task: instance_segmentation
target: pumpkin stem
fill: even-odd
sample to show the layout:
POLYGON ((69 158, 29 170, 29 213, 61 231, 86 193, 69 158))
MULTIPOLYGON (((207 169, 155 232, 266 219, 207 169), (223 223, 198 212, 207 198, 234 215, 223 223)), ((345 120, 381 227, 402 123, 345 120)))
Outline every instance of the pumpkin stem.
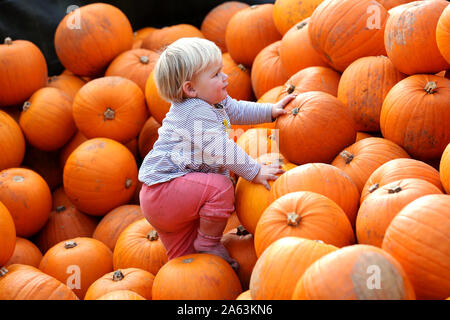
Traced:
POLYGON ((66 207, 63 205, 59 206, 56 207, 56 212, 58 213, 62 212, 66 210, 66 207))
POLYGON ((297 107, 291 110, 291 114, 295 115, 294 116, 298 114, 299 112, 299 108, 297 107))
POLYGON ((344 150, 344 151, 341 152, 340 155, 344 160, 346 164, 348 164, 354 159, 354 155, 349 152, 344 150))
POLYGON ((69 240, 70 241, 66 241, 64 244, 64 248, 67 249, 73 248, 77 246, 77 243, 75 241, 69 240))
POLYGON ((286 90, 288 94, 290 94, 294 92, 295 88, 296 87, 292 84, 288 84, 286 90))
POLYGON ((13 181, 16 182, 22 182, 24 181, 24 177, 17 175, 15 176, 13 176, 13 181))
POLYGON ((22 110, 25 111, 26 111, 30 108, 31 104, 29 101, 26 101, 23 105, 22 110))
POLYGON ((152 230, 147 233, 146 238, 150 240, 151 241, 155 241, 159 239, 159 236, 156 230, 152 230))
POLYGON ((48 78, 48 82, 50 85, 50 83, 58 80, 58 76, 54 75, 56 76, 52 76, 48 78))
POLYGON ((298 226, 299 223, 301 219, 301 217, 295 213, 289 213, 287 216, 287 224, 290 226, 298 226))
POLYGON ((248 69, 242 64, 238 64, 238 68, 242 71, 244 72, 248 69))
POLYGON ((296 25, 296 29, 299 30, 305 27, 308 23, 306 22, 302 22, 296 25))
POLYGON ((9 272, 7 268, 6 267, 2 267, 1 269, 0 267, 0 277, 4 276, 5 275, 9 272))
POLYGON ((4 44, 7 45, 12 45, 12 39, 10 37, 6 37, 4 40, 4 44))
POLYGON ((132 179, 128 178, 127 177, 125 184, 126 189, 130 188, 132 184, 132 179))
POLYGON ((148 64, 149 62, 149 58, 146 56, 140 56, 140 62, 143 64, 148 64))
POLYGON ((370 193, 371 193, 378 189, 379 188, 379 184, 378 183, 374 183, 376 184, 371 185, 368 190, 369 192, 370 193))
POLYGON ((113 120, 115 117, 115 111, 112 109, 108 107, 105 111, 104 114, 104 120, 113 120))
POLYGON ((396 186, 394 187, 388 188, 388 193, 390 194, 394 193, 398 193, 403 190, 402 189, 400 186, 396 186))
POLYGON ((240 236, 244 236, 250 234, 245 228, 244 226, 240 225, 237 228, 237 230, 236 235, 240 236))
POLYGON ((121 270, 117 270, 113 273, 113 277, 112 280, 115 281, 121 281, 124 277, 123 272, 122 274, 121 270))
POLYGON ((432 94, 436 92, 437 86, 436 82, 434 81, 429 81, 426 85, 424 89, 425 90, 427 94, 432 94))
POLYGON ((181 261, 184 263, 190 263, 194 261, 194 259, 192 258, 188 258, 181 261))

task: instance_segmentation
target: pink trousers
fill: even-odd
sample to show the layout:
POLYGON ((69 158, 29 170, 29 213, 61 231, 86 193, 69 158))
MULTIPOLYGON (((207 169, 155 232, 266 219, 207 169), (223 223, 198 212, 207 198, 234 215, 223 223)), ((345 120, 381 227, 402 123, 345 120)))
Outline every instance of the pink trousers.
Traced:
POLYGON ((226 221, 234 210, 234 189, 231 180, 227 177, 221 174, 193 172, 164 183, 150 186, 143 184, 140 194, 140 205, 144 216, 159 234, 160 238, 166 249, 169 260, 187 254, 196 253, 193 244, 198 234, 199 218, 226 221))

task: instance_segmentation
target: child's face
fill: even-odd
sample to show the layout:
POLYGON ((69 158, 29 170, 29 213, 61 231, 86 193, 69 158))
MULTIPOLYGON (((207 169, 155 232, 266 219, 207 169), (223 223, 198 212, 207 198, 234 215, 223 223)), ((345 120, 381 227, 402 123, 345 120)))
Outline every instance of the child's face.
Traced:
POLYGON ((226 89, 228 85, 228 76, 222 72, 222 63, 214 64, 205 69, 204 71, 196 75, 192 82, 192 87, 195 91, 195 97, 202 99, 211 104, 216 104, 223 100, 227 97, 227 93, 226 89))

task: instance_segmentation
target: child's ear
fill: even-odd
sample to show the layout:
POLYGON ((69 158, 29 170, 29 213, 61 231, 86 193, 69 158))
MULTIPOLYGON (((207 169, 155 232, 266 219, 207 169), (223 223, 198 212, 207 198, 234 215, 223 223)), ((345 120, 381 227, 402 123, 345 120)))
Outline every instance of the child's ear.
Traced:
POLYGON ((186 96, 192 98, 193 98, 197 97, 197 93, 194 87, 192 82, 190 81, 185 81, 182 86, 183 91, 186 96))

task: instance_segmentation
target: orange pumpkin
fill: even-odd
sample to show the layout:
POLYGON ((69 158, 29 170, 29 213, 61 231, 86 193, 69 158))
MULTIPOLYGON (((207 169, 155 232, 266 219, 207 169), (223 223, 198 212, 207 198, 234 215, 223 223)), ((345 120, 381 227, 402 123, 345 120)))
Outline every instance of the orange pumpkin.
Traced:
POLYGON ((92 283, 105 274, 113 270, 112 258, 113 259, 111 250, 108 247, 98 240, 86 237, 79 237, 60 242, 47 251, 40 262, 39 269, 43 272, 55 278, 69 286, 80 299, 83 299, 87 290, 92 283))
POLYGON ((448 272, 450 268, 450 240, 448 236, 448 230, 450 230, 450 195, 428 195, 419 198, 408 204, 395 217, 387 229, 382 244, 382 249, 393 256, 402 266, 411 281, 418 299, 446 299, 450 290, 450 276, 448 272))
POLYGON ((47 64, 44 56, 39 48, 31 42, 26 40, 13 40, 8 37, 0 47, 0 54, 2 66, 2 70, 0 73, 0 86, 2 89, 0 92, 0 107, 17 105, 22 103, 27 99, 37 90, 45 86, 47 82, 47 64))
POLYGON ((203 253, 196 254, 191 254, 172 259, 161 268, 155 277, 152 290, 153 300, 234 300, 243 291, 238 277, 229 264, 223 259, 215 255, 203 253))
POLYGON ((379 3, 383 5, 383 8, 384 6, 386 10, 390 10, 390 9, 405 3, 411 2, 416 0, 378 0, 379 3))
POLYGON ((215 7, 210 11, 206 14, 201 24, 200 30, 205 37, 207 39, 212 41, 220 48, 223 53, 227 52, 227 49, 225 41, 225 35, 227 26, 229 21, 234 14, 239 11, 250 6, 246 3, 238 1, 225 1, 215 7))
POLYGON ((257 225, 254 238, 256 254, 259 258, 267 248, 278 239, 285 237, 293 236, 315 240, 321 240, 328 244, 341 247, 353 244, 355 242, 353 230, 349 220, 344 212, 335 202, 324 196, 313 192, 305 191, 300 191, 287 194, 279 198, 269 205, 260 218, 257 225))
POLYGON ((66 285, 53 277, 44 273, 38 269, 32 266, 20 264, 14 264, 0 270, 0 300, 79 300, 75 293, 66 285))
POLYGON ((311 16, 311 15, 317 7, 323 0, 310 0, 306 1, 286 0, 276 0, 274 4, 274 10, 273 14, 274 22, 279 32, 283 35, 287 33, 295 24, 311 16))
POLYGON ((400 264, 391 255, 376 247, 358 244, 339 249, 315 261, 305 272, 297 283, 292 296, 292 300, 415 300, 415 293, 410 280, 400 264))
POLYGON ((5 205, 0 201, 0 233, 1 237, 0 246, 0 266, 4 266, 12 256, 14 252, 16 243, 16 231, 14 221, 9 211, 5 205))
POLYGON ((253 158, 256 158, 264 154, 269 153, 278 153, 278 136, 276 131, 271 129, 263 128, 250 128, 240 135, 236 142, 238 146, 242 148, 245 152, 253 158))
POLYGON ((238 64, 233 60, 228 52, 227 52, 222 55, 223 66, 222 70, 228 77, 228 81, 227 92, 229 96, 237 100, 254 101, 255 97, 254 96, 251 79, 251 74, 250 69, 241 64, 238 64))
POLYGON ((125 14, 118 8, 109 4, 103 3, 93 3, 81 7, 66 15, 60 22, 56 29, 54 41, 55 50, 59 60, 65 68, 77 75, 83 76, 94 77, 103 74, 106 68, 113 59, 121 53, 132 48, 133 42, 133 33, 131 25, 125 14), (101 48, 101 50, 93 50, 93 48, 101 48), (79 25, 75 25, 78 21, 79 25))
POLYGON ((37 233, 45 224, 49 217, 52 205, 52 197, 50 189, 44 179, 38 174, 31 170, 23 168, 10 168, 0 172, 0 200, 8 209, 14 221, 17 236, 24 237, 29 237, 37 233))
POLYGON ((147 105, 148 110, 150 114, 157 122, 161 123, 165 116, 168 111, 169 111, 171 103, 162 98, 156 86, 154 78, 154 72, 152 71, 147 80, 145 90, 145 97, 147 105))
POLYGON ((235 13, 229 21, 226 30, 225 38, 226 46, 233 60, 237 63, 241 63, 250 68, 255 58, 260 51, 270 44, 281 39, 281 35, 276 28, 273 19, 273 11, 274 5, 270 3, 256 5, 243 9, 235 13))
POLYGON ((358 243, 363 244, 368 244, 381 247, 385 232, 392 220, 407 204, 420 197, 430 194, 442 194, 439 188, 427 181, 418 179, 402 179, 386 184, 369 195, 362 203, 359 209, 356 221, 356 234, 358 243))
POLYGON ((153 118, 154 117, 149 117, 144 124, 139 134, 138 139, 138 144, 139 154, 143 160, 148 152, 152 149, 154 144, 158 138, 158 130, 162 125, 153 118))
POLYGON ((78 128, 87 138, 103 137, 112 139, 120 142, 125 143, 134 138, 138 135, 147 118, 147 113, 144 94, 136 83, 128 79, 116 76, 104 77, 93 80, 86 84, 77 94, 73 102, 73 117, 78 128))
POLYGON ((279 131, 279 148, 281 153, 290 161, 298 165, 313 162, 331 162, 337 153, 345 147, 354 142, 356 137, 355 125, 350 112, 346 106, 335 97, 324 92, 314 91, 300 94, 284 108, 288 113, 277 118, 276 123, 276 127, 279 131))
POLYGON ((395 10, 390 10, 386 24, 384 41, 388 57, 399 71, 409 75, 425 73, 435 73, 446 69, 450 69, 450 65, 442 56, 438 48, 436 38, 436 29, 439 18, 441 14, 448 4, 446 0, 437 0, 433 1, 416 1, 404 4, 395 8, 395 10))
POLYGON ((25 154, 25 139, 18 123, 8 114, 0 109, 0 170, 18 166, 21 164, 25 154))
POLYGON ((20 264, 29 265, 38 268, 40 262, 42 258, 42 254, 38 247, 34 243, 29 240, 25 238, 17 237, 15 243, 14 251, 10 259, 4 264, 0 262, 0 265, 4 265, 6 267, 13 264, 20 264))
POLYGON ((29 101, 25 102, 19 120, 20 126, 24 133, 26 140, 32 145, 42 150, 48 151, 57 150, 67 143, 70 138, 75 134, 76 130, 74 119, 72 115, 72 98, 62 90, 50 87, 46 87, 38 90, 30 97, 29 101))
POLYGON ((441 159, 439 168, 440 176, 442 183, 447 194, 450 194, 450 143, 449 143, 444 151, 441 159))
POLYGON ((83 79, 75 75, 61 74, 61 75, 49 77, 46 86, 55 88, 59 89, 63 91, 73 99, 81 87, 87 83, 83 79))
POLYGON ((102 216, 114 208, 120 205, 126 204, 132 197, 137 184, 137 165, 133 156, 129 150, 121 144, 113 140, 106 138, 95 138, 84 142, 73 151, 67 160, 63 172, 63 181, 65 192, 74 205, 83 212, 93 215, 102 216))
POLYGON ((137 49, 141 48, 142 44, 144 39, 150 35, 159 28, 149 27, 145 27, 143 28, 142 28, 133 32, 133 49, 137 49))
POLYGON ((158 29, 151 33, 151 34, 144 38, 142 43, 141 48, 148 49, 154 51, 158 53, 162 52, 166 47, 175 41, 181 38, 190 37, 194 37, 205 38, 201 31, 193 25, 189 24, 176 24, 158 29))
POLYGON ((312 263, 324 256, 339 249, 332 245, 326 244, 321 241, 295 237, 284 237, 272 243, 261 255, 255 265, 254 270, 251 276, 250 284, 251 296, 256 300, 290 300, 296 284, 303 274, 312 263))
POLYGON ((450 9, 448 5, 442 13, 438 21, 436 29, 436 42, 441 55, 445 58, 446 62, 450 64, 450 44, 449 46, 450 40, 450 9))
POLYGON ((323 1, 316 9, 311 17, 309 29, 309 34, 312 46, 325 60, 335 70, 342 72, 354 61, 365 56, 376 56, 384 53, 384 29, 388 15, 387 11, 380 3, 369 0, 331 0, 329 1, 323 1))
MULTIPOLYGON (((383 103, 381 111, 380 122, 381 131, 384 137, 396 143, 405 149, 413 158, 421 160, 430 160, 440 158, 445 148, 450 140, 450 127, 443 124, 450 123, 450 108, 448 108, 448 102, 450 98, 450 80, 442 77, 422 74, 423 75, 414 75, 400 81, 390 90, 383 103)), ((424 1, 427 2, 440 2, 438 1, 424 1)))
POLYGON ((145 298, 135 292, 134 292, 130 290, 116 290, 107 293, 100 297, 95 300, 146 300, 145 298))

